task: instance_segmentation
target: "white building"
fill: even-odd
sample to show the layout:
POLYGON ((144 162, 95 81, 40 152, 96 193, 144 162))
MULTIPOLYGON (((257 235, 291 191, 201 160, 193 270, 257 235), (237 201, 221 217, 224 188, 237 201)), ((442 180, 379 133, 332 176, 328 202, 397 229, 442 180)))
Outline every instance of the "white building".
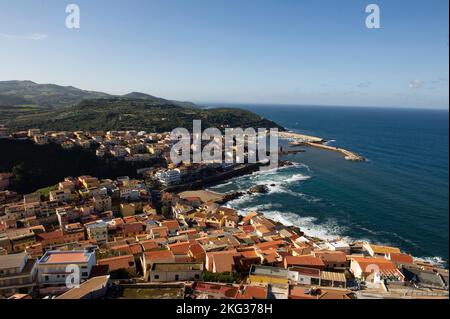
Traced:
POLYGON ((95 196, 93 200, 94 202, 94 207, 97 212, 99 212, 110 211, 112 208, 112 200, 110 196, 95 196))
POLYGON ((169 282, 192 281, 197 281, 202 280, 203 276, 203 263, 153 263, 150 273, 149 280, 151 282, 169 282))
POLYGON ((181 173, 179 169, 175 169, 171 170, 167 170, 163 172, 157 172, 156 174, 156 178, 164 185, 170 185, 178 183, 181 181, 181 173))
POLYGON ((13 294, 22 291, 30 292, 35 284, 36 264, 37 260, 31 258, 25 253, 18 254, 0 255, 0 297, 8 297, 13 294))
POLYGON ((80 282, 89 278, 92 267, 96 264, 96 260, 95 253, 82 250, 80 251, 47 251, 42 258, 38 261, 37 268, 38 278, 39 284, 43 286, 54 285, 66 285, 66 281, 68 276, 76 277, 79 276, 80 282))
POLYGON ((349 254, 351 249, 350 250, 350 245, 346 242, 342 240, 340 240, 336 241, 326 242, 326 247, 328 250, 337 251, 341 251, 347 254, 349 254))
POLYGON ((106 243, 108 239, 108 224, 104 221, 101 220, 86 224, 85 225, 85 226, 88 238, 94 240, 98 243, 100 244, 102 243, 106 243))
POLYGON ((49 193, 49 197, 50 201, 65 202, 70 201, 71 199, 71 192, 68 190, 57 190, 53 191, 50 191, 49 193))

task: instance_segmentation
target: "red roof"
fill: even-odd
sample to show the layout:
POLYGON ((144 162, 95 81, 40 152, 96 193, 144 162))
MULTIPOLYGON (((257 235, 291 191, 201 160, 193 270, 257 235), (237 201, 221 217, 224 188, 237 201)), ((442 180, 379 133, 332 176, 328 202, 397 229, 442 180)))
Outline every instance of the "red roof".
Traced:
POLYGON ((285 268, 287 268, 291 266, 302 266, 306 267, 323 268, 325 267, 325 265, 321 259, 317 257, 305 255, 306 256, 286 256, 284 262, 285 268))
POLYGON ((129 245, 127 244, 123 245, 119 245, 114 247, 109 248, 112 250, 118 251, 128 254, 132 255, 133 254, 131 249, 129 245))
POLYGON ((244 232, 247 233, 251 233, 255 232, 255 227, 252 225, 245 225, 241 227, 244 232))
POLYGON ((72 263, 70 262, 77 263, 83 263, 88 261, 88 259, 87 255, 83 252, 59 252, 57 253, 50 253, 47 260, 46 259, 45 263, 72 263))
POLYGON ((207 253, 207 255, 210 259, 210 263, 209 267, 212 267, 209 269, 214 269, 216 273, 231 272, 233 271, 233 266, 235 265, 234 258, 235 256, 239 256, 240 254, 233 250, 228 251, 212 252, 207 253))
POLYGON ((284 245, 286 242, 283 240, 278 240, 274 241, 264 242, 256 244, 256 248, 257 247, 263 250, 263 249, 274 248, 284 245))
POLYGON ((112 271, 120 269, 124 269, 133 268, 135 267, 135 263, 134 258, 132 255, 127 255, 123 256, 115 257, 99 260, 97 265, 108 265, 109 267, 109 271, 112 271))
POLYGON ((198 283, 196 283, 194 287, 194 291, 195 291, 203 293, 209 293, 215 295, 220 295, 226 298, 228 298, 235 299, 238 293, 238 288, 233 286, 221 284, 198 283))
POLYGON ((189 249, 190 252, 192 256, 196 259, 204 259, 206 255, 206 253, 202 246, 199 244, 192 244, 189 249))
POLYGON ((143 252, 143 248, 142 247, 139 243, 129 244, 132 254, 137 255, 135 254, 139 254, 143 252))
POLYGON ((400 253, 390 253, 390 260, 398 264, 412 264, 414 260, 412 256, 406 254, 400 253))
POLYGON ((145 252, 144 255, 147 263, 155 263, 168 261, 173 262, 175 259, 175 257, 171 251, 165 250, 161 250, 163 251, 157 251, 145 252))
POLYGON ((174 253, 176 255, 181 255, 188 254, 189 250, 189 249, 191 245, 189 241, 185 242, 180 242, 172 244, 167 245, 168 249, 174 253))
POLYGON ((146 240, 139 243, 141 244, 144 251, 148 251, 158 249, 159 247, 158 243, 154 240, 146 240))
POLYGON ((346 263, 347 259, 347 255, 344 252, 340 251, 314 251, 314 256, 317 257, 321 258, 325 263, 346 263))
POLYGON ((249 300, 254 299, 267 299, 267 296, 268 292, 267 287, 253 286, 247 286, 243 292, 238 295, 237 299, 245 299, 249 300))
POLYGON ((179 229, 179 225, 178 221, 174 220, 164 220, 166 221, 162 221, 161 224, 162 227, 167 227, 170 231, 174 230, 178 230, 179 229))
POLYGON ((376 269, 379 273, 390 276, 392 275, 404 278, 403 274, 399 271, 392 261, 382 258, 374 258, 358 257, 354 257, 351 259, 353 263, 354 262, 358 263, 363 273, 373 273, 376 269))
POLYGON ((59 239, 63 238, 63 234, 61 230, 57 230, 57 231, 42 233, 36 234, 36 237, 37 241, 45 241, 59 239))

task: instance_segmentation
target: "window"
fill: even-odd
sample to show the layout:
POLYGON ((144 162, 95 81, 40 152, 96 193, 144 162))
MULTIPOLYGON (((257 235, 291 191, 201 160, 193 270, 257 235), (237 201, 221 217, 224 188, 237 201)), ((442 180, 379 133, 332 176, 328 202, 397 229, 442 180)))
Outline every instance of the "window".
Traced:
POLYGON ((178 281, 179 279, 179 275, 175 275, 175 281, 178 281))
POLYGON ((159 279, 159 275, 154 275, 154 279, 157 279, 155 280, 159 279))
POLYGON ((82 272, 82 276, 85 277, 89 276, 88 275, 88 273, 86 272, 82 272))
POLYGON ((197 273, 194 277, 195 279, 199 279, 200 277, 199 273, 198 275, 197 273))

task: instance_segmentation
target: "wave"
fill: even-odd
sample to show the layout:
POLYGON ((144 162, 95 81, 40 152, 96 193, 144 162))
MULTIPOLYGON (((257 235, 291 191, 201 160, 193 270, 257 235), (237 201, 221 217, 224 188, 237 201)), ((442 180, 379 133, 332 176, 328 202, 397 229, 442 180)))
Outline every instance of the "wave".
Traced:
POLYGON ((263 205, 258 205, 251 207, 247 207, 238 211, 245 216, 252 212, 256 211, 264 214, 268 218, 277 222, 279 222, 286 226, 293 226, 297 227, 308 236, 325 240, 347 239, 347 237, 343 238, 342 234, 345 232, 345 227, 339 226, 335 220, 329 219, 326 223, 318 224, 316 218, 311 216, 306 217, 298 215, 292 212, 282 212, 275 209, 283 207, 278 204, 265 204, 263 205))
POLYGON ((448 261, 444 260, 442 257, 436 256, 434 257, 425 257, 415 258, 415 260, 429 263, 435 266, 439 267, 444 268, 448 265, 448 261))
POLYGON ((231 185, 234 183, 231 181, 221 184, 215 185, 209 188, 212 189, 216 189, 231 185))
POLYGON ((311 178, 311 176, 307 176, 302 174, 294 174, 294 175, 287 179, 286 178, 286 183, 293 183, 299 181, 303 181, 307 180, 311 178))

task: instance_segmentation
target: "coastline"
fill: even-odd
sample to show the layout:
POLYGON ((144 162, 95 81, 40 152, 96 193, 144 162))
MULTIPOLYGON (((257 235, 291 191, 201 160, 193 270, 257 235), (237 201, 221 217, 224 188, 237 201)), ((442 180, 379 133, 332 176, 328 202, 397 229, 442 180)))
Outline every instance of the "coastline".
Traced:
POLYGON ((281 138, 291 140, 295 146, 305 146, 314 147, 325 150, 337 152, 343 155, 346 160, 350 161, 359 162, 363 162, 367 160, 364 157, 353 152, 348 150, 336 147, 325 145, 327 141, 321 137, 311 136, 303 134, 292 132, 278 132, 278 137, 281 138))
MULTIPOLYGON (((253 213, 257 213, 263 216, 273 223, 280 224, 289 227, 293 227, 299 229, 305 238, 316 244, 325 243, 339 242, 343 242, 351 246, 363 244, 373 244, 377 245, 386 246, 383 244, 375 241, 371 241, 366 239, 356 239, 334 235, 328 235, 329 237, 321 235, 311 235, 301 226, 289 221, 285 218, 282 218, 283 220, 273 218, 263 211, 250 211, 246 214, 242 213, 241 210, 237 210, 239 215, 243 218, 253 213)), ((411 255, 416 263, 420 263, 431 266, 440 267, 447 269, 449 269, 448 261, 439 256, 431 257, 418 257, 411 255)), ((232 205, 225 204, 223 204, 227 207, 235 209, 232 205)), ((325 234, 328 230, 323 229, 325 234)), ((279 217, 283 217, 281 212, 279 217)))
MULTIPOLYGON (((331 230, 321 224, 315 224, 315 217, 297 215, 291 212, 282 212, 271 208, 265 209, 266 204, 254 206, 250 205, 245 209, 236 207, 240 201, 245 202, 252 198, 257 198, 260 196, 269 196, 271 192, 267 193, 249 193, 247 189, 229 192, 224 192, 213 189, 206 188, 203 190, 219 195, 223 195, 223 200, 217 203, 220 205, 237 210, 240 216, 244 217, 254 212, 262 215, 273 222, 300 229, 306 238, 316 242, 322 243, 338 241, 342 241, 352 245, 363 243, 373 244, 383 246, 396 245, 389 242, 383 241, 382 238, 376 239, 370 239, 362 237, 353 237, 350 235, 342 235, 331 230), (237 194, 237 197, 231 196, 228 199, 227 196, 237 194)), ((447 269, 450 266, 448 260, 441 256, 425 255, 416 256, 411 254, 415 261, 426 264, 447 269)), ((228 185, 233 182, 234 177, 223 181, 223 185, 228 185)), ((252 173, 236 177, 236 178, 258 174, 257 171, 252 173)), ((252 181, 252 187, 261 185, 252 181)), ((402 251, 410 255, 410 251, 402 249, 402 251)), ((277 170, 283 169, 285 167, 279 167, 277 170)), ((294 162, 293 166, 299 164, 294 162)), ((216 185, 221 186, 222 184, 216 185)))

